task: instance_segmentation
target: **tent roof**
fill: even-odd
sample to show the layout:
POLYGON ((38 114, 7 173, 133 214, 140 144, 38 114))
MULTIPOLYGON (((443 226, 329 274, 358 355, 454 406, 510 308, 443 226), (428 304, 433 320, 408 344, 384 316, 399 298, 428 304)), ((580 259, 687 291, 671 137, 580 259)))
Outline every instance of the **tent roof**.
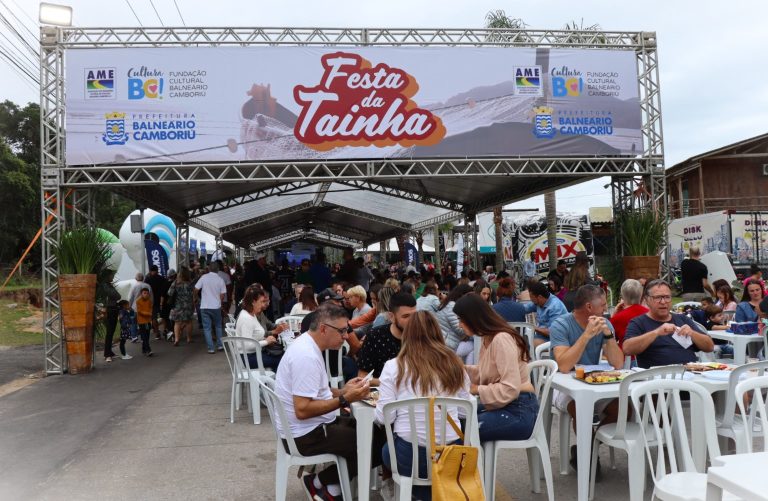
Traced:
POLYGON ((587 172, 583 175, 543 176, 520 175, 488 176, 482 170, 475 172, 468 160, 464 167, 453 172, 413 177, 395 175, 327 181, 322 178, 301 180, 220 180, 186 184, 168 183, 120 185, 116 190, 179 221, 189 220, 191 225, 216 234, 238 246, 265 248, 263 244, 280 245, 296 241, 321 241, 325 245, 358 247, 414 230, 426 228, 498 205, 524 199, 551 190, 579 183, 594 177, 595 173, 587 172), (285 240, 288 234, 294 240, 285 240))

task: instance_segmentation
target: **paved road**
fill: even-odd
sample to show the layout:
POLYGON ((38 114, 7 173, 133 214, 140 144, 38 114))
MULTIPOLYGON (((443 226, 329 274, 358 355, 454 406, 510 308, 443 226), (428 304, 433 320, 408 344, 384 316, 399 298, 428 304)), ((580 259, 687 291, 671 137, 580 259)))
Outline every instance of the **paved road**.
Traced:
MULTIPOLYGON (((91 375, 49 377, 0 399, 0 500, 119 500, 274 500, 274 474, 275 440, 267 413, 262 409, 262 425, 254 426, 246 410, 238 411, 234 425, 229 422, 229 371, 223 354, 208 355, 198 336, 192 345, 176 348, 161 342, 152 346, 158 356, 148 359, 140 355, 129 361, 115 361, 107 367, 102 361, 91 375)), ((499 478, 506 491, 517 500, 545 500, 547 495, 530 493, 526 455, 521 451, 504 451, 500 459, 499 478)), ((601 451, 607 479, 598 485, 597 498, 603 500, 622 500, 628 498, 626 457, 617 452, 617 471, 607 468, 607 451, 601 451)), ((575 500, 575 475, 559 476, 556 464, 559 446, 552 444, 556 500, 575 500)), ((305 499, 292 468, 287 500, 305 499)), ((138 345, 129 345, 135 355, 138 345)), ((555 421, 553 440, 558 435, 555 421)))
POLYGON ((0 347, 0 386, 11 382, 17 379, 40 373, 43 369, 44 351, 42 346, 38 345, 34 346, 10 347, 0 347))

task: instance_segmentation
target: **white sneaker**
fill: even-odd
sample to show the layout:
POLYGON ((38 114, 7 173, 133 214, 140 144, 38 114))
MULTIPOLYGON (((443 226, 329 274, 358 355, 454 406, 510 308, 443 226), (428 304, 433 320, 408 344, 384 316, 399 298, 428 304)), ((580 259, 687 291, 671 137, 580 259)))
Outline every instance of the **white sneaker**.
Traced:
POLYGON ((127 354, 122 356, 121 355, 121 359, 126 360, 132 359, 133 357, 131 355, 127 354))
POLYGON ((383 501, 393 501, 395 498, 395 482, 390 478, 383 481, 379 493, 383 501))

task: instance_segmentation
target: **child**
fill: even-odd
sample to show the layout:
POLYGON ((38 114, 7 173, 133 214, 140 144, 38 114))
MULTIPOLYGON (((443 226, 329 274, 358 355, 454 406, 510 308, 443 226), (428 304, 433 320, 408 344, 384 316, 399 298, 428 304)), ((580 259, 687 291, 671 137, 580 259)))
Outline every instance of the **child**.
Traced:
POLYGON ((130 303, 126 300, 122 300, 118 302, 119 312, 119 321, 121 330, 120 337, 120 348, 121 358, 124 360, 128 360, 132 358, 132 356, 127 354, 125 347, 126 342, 131 336, 132 327, 135 323, 135 312, 130 307, 130 303))
POLYGON ((153 303, 151 298, 149 289, 142 289, 139 297, 136 301, 136 308, 138 329, 142 342, 142 353, 149 357, 153 356, 150 346, 149 340, 152 327, 152 321, 153 303))
MULTIPOLYGON (((709 330, 727 330, 728 326, 724 324, 725 317, 724 317, 722 308, 711 303, 703 309, 706 316, 706 320, 703 325, 709 330)), ((724 340, 713 339, 714 344, 720 346, 720 352, 724 355, 733 353, 733 347, 724 340)))

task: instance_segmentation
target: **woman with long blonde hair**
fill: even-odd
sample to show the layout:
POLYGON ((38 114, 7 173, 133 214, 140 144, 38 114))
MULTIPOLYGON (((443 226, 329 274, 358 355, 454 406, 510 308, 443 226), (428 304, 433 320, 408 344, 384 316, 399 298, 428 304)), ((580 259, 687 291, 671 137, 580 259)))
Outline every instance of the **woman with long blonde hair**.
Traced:
MULTIPOLYGON (((430 396, 462 398, 469 399, 469 379, 458 356, 445 343, 439 326, 433 314, 426 311, 417 311, 410 319, 403 333, 401 350, 396 358, 386 362, 379 379, 379 398, 376 409, 377 421, 384 422, 383 407, 386 403, 410 398, 430 396)), ((411 438, 411 424, 407 413, 401 410, 394 418, 395 452, 399 474, 409 476, 412 472, 412 444, 402 437, 411 438)), ((414 411, 418 440, 419 468, 418 477, 426 478, 427 456, 426 447, 430 438, 426 436, 426 419, 422 408, 414 411)), ((414 487, 414 495, 424 501, 432 498, 428 487, 414 487)), ((451 427, 446 427, 446 443, 453 443, 459 438, 451 427)), ((391 452, 386 445, 382 450, 383 465, 389 465, 391 452)), ((458 423, 458 411, 452 410, 450 414, 458 423)), ((442 439, 441 430, 435 430, 437 442, 442 439)))

